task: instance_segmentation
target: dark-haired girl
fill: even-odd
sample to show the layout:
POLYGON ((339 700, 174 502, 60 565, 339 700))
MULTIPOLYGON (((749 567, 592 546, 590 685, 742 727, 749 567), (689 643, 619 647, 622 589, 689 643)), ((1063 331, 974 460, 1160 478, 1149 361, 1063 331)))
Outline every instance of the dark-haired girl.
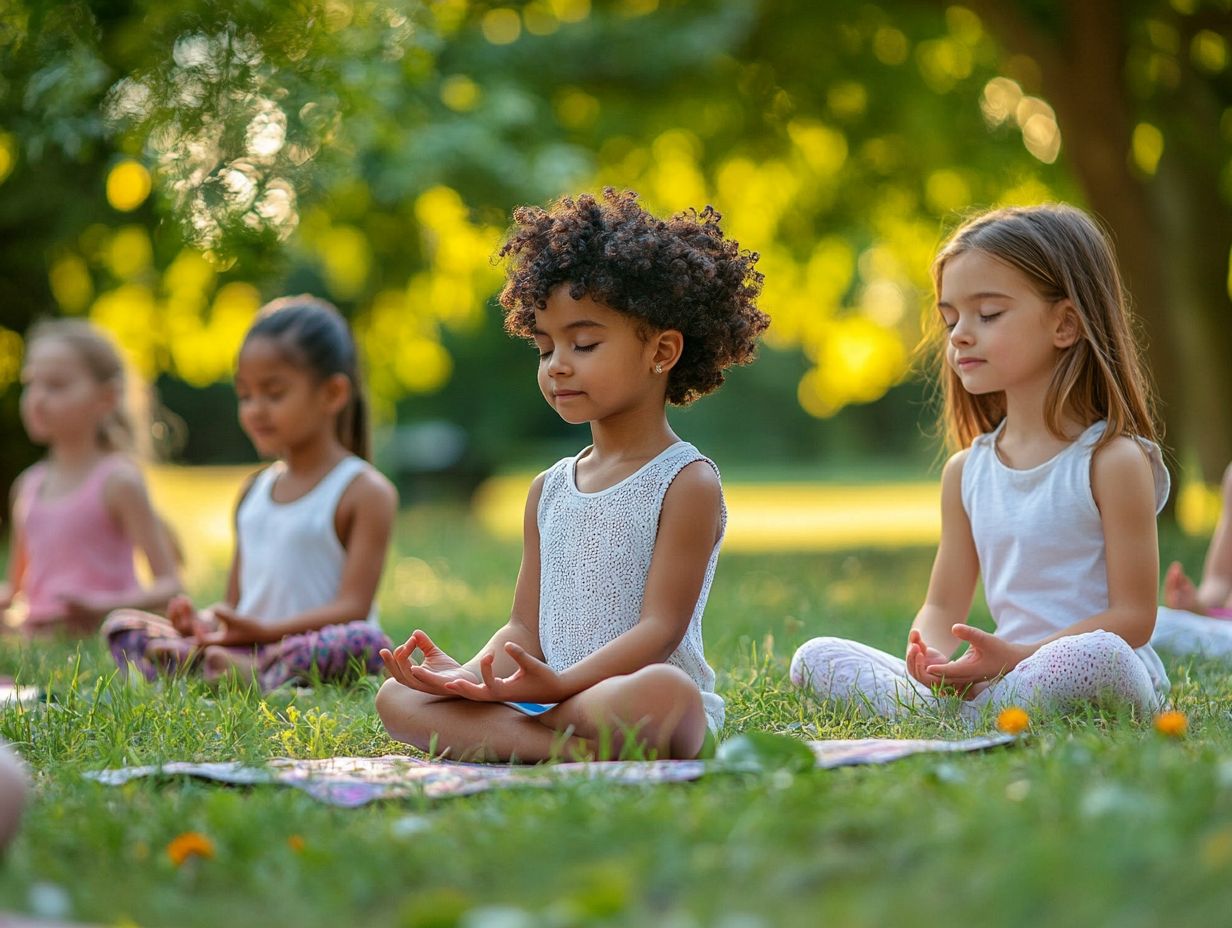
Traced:
POLYGON ((243 341, 235 375, 240 424, 261 455, 278 459, 246 484, 236 510, 236 544, 225 601, 198 611, 185 596, 171 600, 166 618, 125 609, 108 617, 103 631, 122 670, 133 664, 150 680, 163 671, 198 667, 212 681, 230 673, 255 678, 266 691, 293 680, 339 679, 361 668, 372 673, 381 667, 379 652, 389 641, 379 628, 374 600, 397 507, 396 490, 367 460, 366 406, 361 387, 355 345, 345 322, 333 305, 306 295, 276 300, 264 307, 243 341))
POLYGON ((692 758, 723 724, 724 706, 703 653, 701 620, 727 518, 715 465, 672 431, 665 404, 684 404, 717 388, 729 366, 750 361, 768 318, 755 306, 761 285, 755 256, 723 236, 712 209, 659 219, 639 207, 634 194, 609 191, 562 200, 549 210, 521 208, 502 254, 509 258, 509 279, 501 295, 508 331, 534 344, 539 388, 550 407, 567 423, 589 426, 591 444, 577 455, 562 460, 533 480, 525 509, 523 558, 509 620, 473 659, 461 666, 421 631, 384 657, 391 675, 377 696, 377 710, 391 737, 450 756, 536 762, 551 757, 617 756, 628 747, 663 757, 692 758))

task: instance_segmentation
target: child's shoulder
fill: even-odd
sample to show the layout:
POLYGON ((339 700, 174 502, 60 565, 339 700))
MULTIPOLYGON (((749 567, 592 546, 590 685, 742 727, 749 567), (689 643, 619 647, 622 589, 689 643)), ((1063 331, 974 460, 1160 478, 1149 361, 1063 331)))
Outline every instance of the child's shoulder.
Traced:
POLYGON ((665 503, 669 500, 676 502, 690 502, 696 505, 718 504, 722 497, 722 487, 720 475, 716 467, 709 458, 700 456, 686 464, 677 472, 667 492, 665 503))
POLYGON ((113 453, 100 461, 95 467, 95 473, 101 476, 104 493, 110 496, 134 493, 144 494, 146 487, 145 476, 139 464, 129 455, 121 453, 113 453))
POLYGON ((376 505, 389 509, 396 509, 399 503, 399 494, 393 483, 379 470, 369 462, 361 461, 362 465, 348 486, 344 494, 360 505, 376 505))
POLYGON ((1117 435, 1096 447, 1092 453, 1090 469, 1091 488, 1097 504, 1110 492, 1122 492, 1153 493, 1156 513, 1161 510, 1170 492, 1170 477, 1158 446, 1153 441, 1130 435, 1117 435))

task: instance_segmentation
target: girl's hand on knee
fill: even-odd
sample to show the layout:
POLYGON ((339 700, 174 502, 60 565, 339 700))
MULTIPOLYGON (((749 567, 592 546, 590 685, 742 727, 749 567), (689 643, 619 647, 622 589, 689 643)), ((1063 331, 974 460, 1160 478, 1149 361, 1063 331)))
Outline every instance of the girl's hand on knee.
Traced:
POLYGON ((920 633, 917 629, 912 629, 909 635, 908 647, 905 659, 909 674, 918 681, 929 687, 937 686, 942 683, 941 678, 929 673, 927 668, 931 664, 943 663, 948 659, 942 652, 925 644, 920 633))
POLYGON ((952 633, 958 638, 969 643, 967 651, 956 660, 942 663, 932 663, 927 666, 927 672, 941 678, 945 684, 958 688, 995 679, 1010 671, 1035 650, 1031 645, 1013 644, 975 627, 960 623, 953 626, 952 633))
POLYGON ((532 655, 514 642, 506 642, 505 647, 506 653, 517 663, 518 669, 510 676, 501 678, 494 675, 493 666, 495 655, 491 653, 484 655, 480 662, 481 682, 477 683, 459 679, 445 685, 451 693, 476 701, 524 701, 550 703, 560 701, 573 695, 565 686, 560 676, 545 663, 532 655))
POLYGON ((237 614, 231 607, 219 604, 213 607, 213 614, 224 626, 219 630, 196 634, 199 645, 206 646, 213 645, 230 646, 268 643, 279 640, 283 636, 276 627, 264 622, 237 614))
POLYGON ((168 602, 166 613, 168 619, 179 634, 185 637, 190 637, 197 634, 198 614, 189 597, 181 594, 174 597, 168 602))
POLYGON ((417 629, 405 643, 392 650, 382 649, 380 654, 391 677, 410 688, 432 695, 452 696, 457 694, 445 688, 445 684, 456 680, 476 680, 473 673, 461 665, 433 642, 426 632, 417 629), (413 655, 418 649, 424 657, 419 664, 414 663, 413 655))

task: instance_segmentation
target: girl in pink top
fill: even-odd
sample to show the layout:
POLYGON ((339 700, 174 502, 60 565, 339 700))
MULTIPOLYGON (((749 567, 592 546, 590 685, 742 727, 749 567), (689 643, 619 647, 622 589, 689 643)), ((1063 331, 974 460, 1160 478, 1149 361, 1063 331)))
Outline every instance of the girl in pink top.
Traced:
POLYGON ((6 623, 29 633, 65 632, 80 635, 95 631, 106 614, 119 607, 163 608, 180 587, 172 541, 151 506, 140 469, 127 453, 133 446, 134 430, 123 405, 124 370, 116 349, 96 328, 81 320, 62 320, 42 324, 30 332, 22 375, 21 418, 31 440, 47 446, 48 456, 19 476, 13 487, 9 583, 0 586, 0 609, 6 610, 6 623), (138 547, 148 562, 153 581, 145 588, 136 579, 133 557, 138 547))

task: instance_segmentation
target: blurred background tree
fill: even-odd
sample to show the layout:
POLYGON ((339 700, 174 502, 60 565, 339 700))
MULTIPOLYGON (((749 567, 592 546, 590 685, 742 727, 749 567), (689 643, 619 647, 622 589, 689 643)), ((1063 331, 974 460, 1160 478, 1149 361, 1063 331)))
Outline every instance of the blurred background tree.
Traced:
MULTIPOLYGON (((273 295, 310 290, 334 299, 352 320, 366 357, 370 390, 385 423, 429 420, 462 428, 469 476, 579 443, 541 403, 531 379, 532 354, 502 335, 492 300, 502 276, 491 261, 513 205, 609 185, 635 188, 656 211, 717 204, 730 234, 761 255, 772 325, 761 361, 732 375, 733 386, 679 414, 690 436, 727 458, 767 462, 929 457, 923 379, 909 377, 922 319, 933 313, 927 267, 939 238, 971 207, 1071 198, 1092 208, 1111 226, 1142 318, 1173 444, 1211 479, 1232 456, 1228 350, 1232 111, 1228 74, 1229 2, 937 3, 918 0, 864 4, 791 0, 532 0, 520 3, 390 0, 47 2, 11 0, 0 11, 0 409, 6 435, 19 433, 15 411, 22 331, 37 314, 85 314, 118 335, 137 371, 157 383, 168 413, 155 426, 183 461, 235 460, 250 453, 234 425, 228 381, 238 342, 256 306, 273 295)), ((0 452, 5 480, 35 452, 12 440, 0 452)), ((460 444, 438 429, 425 440, 460 444)))

